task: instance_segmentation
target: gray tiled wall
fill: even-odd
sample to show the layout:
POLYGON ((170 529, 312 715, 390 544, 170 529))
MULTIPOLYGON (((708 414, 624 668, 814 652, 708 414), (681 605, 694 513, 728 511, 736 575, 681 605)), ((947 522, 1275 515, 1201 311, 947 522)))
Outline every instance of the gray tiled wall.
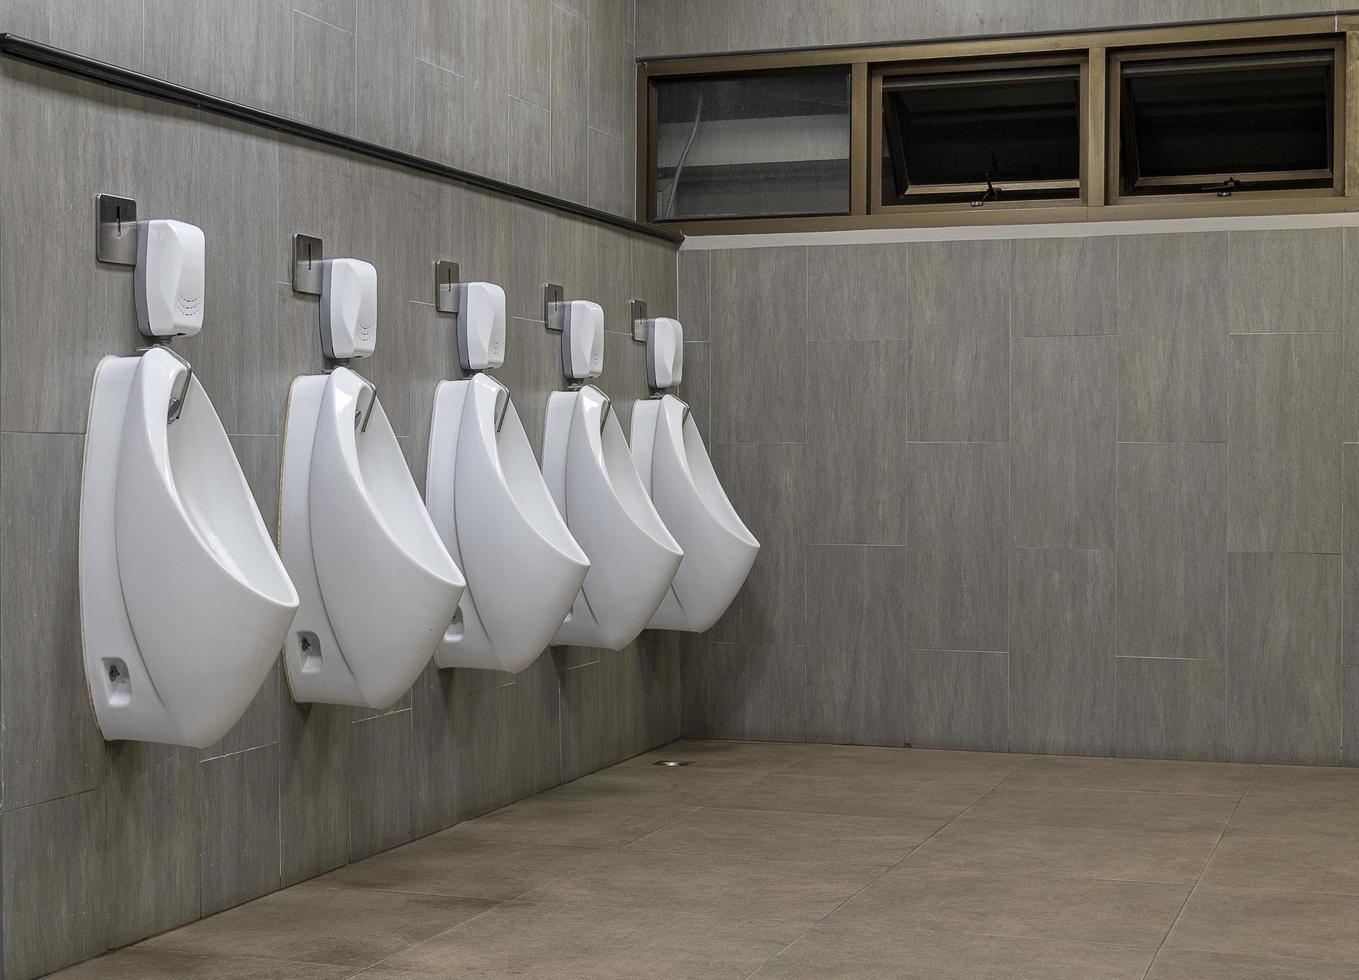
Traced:
POLYGON ((764 549, 743 592, 710 634, 682 644, 685 734, 1066 753, 1324 764, 1359 763, 1359 590, 1359 432, 1351 423, 1359 327, 1359 227, 1076 238, 680 251, 680 318, 697 325, 686 351, 710 372, 687 386, 707 415, 715 466, 764 549))
POLYGON ((0 0, 0 28, 256 107, 630 217, 635 210, 634 131, 634 0, 0 0))
POLYGON ((639 52, 645 57, 1002 34, 1042 31, 1065 31, 1199 20, 1232 19, 1346 9, 1346 5, 1327 4, 1318 0, 1022 0, 955 0, 927 4, 914 0, 643 0, 637 0, 637 29, 639 52))
MULTIPOLYGON (((420 484, 435 384, 458 373, 452 322, 431 307, 430 262, 440 256, 460 260, 464 274, 504 283, 513 308, 504 378, 539 451, 547 393, 559 385, 559 339, 541 324, 541 283, 560 280, 571 295, 597 298, 607 310, 606 388, 625 419, 645 386, 640 350, 627 335, 627 300, 643 296, 658 315, 675 311, 675 254, 669 246, 23 66, 0 64, 0 358, 0 846, 3 852, 4 976, 26 978, 241 902, 535 792, 674 738, 680 725, 679 650, 672 639, 652 634, 623 652, 554 649, 521 675, 429 668, 406 697, 386 713, 294 703, 277 668, 239 725, 220 744, 201 751, 102 740, 95 726, 83 676, 77 590, 77 518, 89 381, 98 358, 138 347, 130 268, 98 265, 93 256, 93 196, 100 191, 132 195, 145 216, 172 216, 201 224, 208 237, 209 322, 201 336, 179 343, 214 399, 265 515, 276 513, 282 407, 291 376, 321 370, 317 303, 287 286, 291 233, 322 235, 328 254, 362 256, 380 268, 380 344, 367 366, 420 484)), ((270 3, 146 5, 154 30, 177 30, 161 70, 198 84, 197 71, 239 96, 282 97, 261 66, 238 64, 221 45, 201 45, 199 18, 250 18, 264 45, 301 24, 364 35, 368 5, 310 2, 274 21, 270 3)), ((109 23, 81 36, 141 65, 142 42, 119 33, 142 9, 95 3, 109 23)), ((552 10, 601 44, 626 27, 600 3, 552 10)), ((604 77, 592 77, 584 96, 608 110, 609 140, 625 126, 604 77)), ((51 30, 86 31, 73 3, 45 5, 51 30)), ((549 79, 517 73, 491 57, 527 98, 544 99, 549 79)), ((375 90, 406 83, 376 68, 368 83, 375 90)), ((357 98, 408 98, 360 89, 357 98)))

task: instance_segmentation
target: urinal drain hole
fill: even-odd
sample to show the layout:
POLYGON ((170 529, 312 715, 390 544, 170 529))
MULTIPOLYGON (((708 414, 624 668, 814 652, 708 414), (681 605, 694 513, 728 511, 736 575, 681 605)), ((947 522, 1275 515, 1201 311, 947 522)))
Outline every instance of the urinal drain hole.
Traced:
POLYGON ((131 696, 130 686, 131 682, 126 663, 119 658, 107 658, 103 662, 108 683, 107 692, 108 701, 112 705, 123 705, 130 702, 131 696))
POLYGON ((301 669, 305 672, 315 672, 321 670, 322 660, 321 645, 315 633, 307 631, 297 633, 297 642, 301 658, 301 669))

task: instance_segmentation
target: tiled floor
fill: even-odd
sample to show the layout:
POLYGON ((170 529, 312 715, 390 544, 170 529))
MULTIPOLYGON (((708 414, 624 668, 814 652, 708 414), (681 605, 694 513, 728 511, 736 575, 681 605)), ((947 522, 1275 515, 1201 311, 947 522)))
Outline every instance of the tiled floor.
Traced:
POLYGON ((1359 771, 758 743, 691 742, 674 744, 482 818, 78 967, 69 977, 350 978, 369 980, 506 976, 538 978, 794 977, 1121 980, 1359 978, 1359 771), (692 760, 685 768, 656 767, 659 758, 692 760))

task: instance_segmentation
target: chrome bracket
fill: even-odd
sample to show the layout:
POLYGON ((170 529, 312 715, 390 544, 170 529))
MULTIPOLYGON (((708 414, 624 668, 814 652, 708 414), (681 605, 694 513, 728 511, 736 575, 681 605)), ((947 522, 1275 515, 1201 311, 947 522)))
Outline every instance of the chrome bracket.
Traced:
POLYGON ((434 303, 437 312, 457 315, 459 310, 460 265, 456 262, 445 260, 439 260, 434 263, 435 295, 434 303))
POLYGON ((292 287, 295 292, 311 295, 321 295, 323 282, 322 260, 323 256, 323 244, 320 238, 302 234, 294 234, 292 238, 293 248, 292 279, 292 287))
POLYGON ((135 200, 108 194, 98 194, 97 199, 97 224, 96 259, 101 262, 124 265, 136 265, 138 252, 137 206, 135 200))
POLYGON ((172 392, 168 405, 167 416, 167 423, 176 422, 180 417, 189 392, 194 373, 192 366, 186 359, 167 344, 157 344, 153 346, 137 349, 136 353, 144 354, 153 349, 163 350, 180 363, 185 369, 185 374, 172 392))
POLYGON ((674 398, 682 404, 683 409, 681 421, 681 428, 687 422, 691 414, 691 409, 688 403, 677 396, 669 396, 674 398))
POLYGON ((563 286, 553 283, 547 283, 544 288, 544 318, 547 329, 559 332, 564 332, 565 303, 563 286))
POLYGON ((510 405, 510 396, 509 389, 497 379, 484 374, 482 375, 496 385, 495 430, 498 434, 501 430, 510 405))
POLYGON ((369 391, 369 399, 367 405, 356 410, 354 423, 357 430, 365 433, 374 407, 377 401, 377 388, 375 384, 351 368, 350 370, 369 391))
POLYGON ((584 383, 574 386, 568 390, 580 390, 588 388, 596 393, 602 400, 602 406, 600 420, 600 432, 603 432, 609 417, 613 410, 611 397, 605 393, 595 385, 585 381, 584 383))
POLYGON ((643 300, 634 298, 630 302, 630 316, 632 327, 632 339, 636 342, 645 343, 647 339, 646 321, 648 317, 647 303, 643 300))

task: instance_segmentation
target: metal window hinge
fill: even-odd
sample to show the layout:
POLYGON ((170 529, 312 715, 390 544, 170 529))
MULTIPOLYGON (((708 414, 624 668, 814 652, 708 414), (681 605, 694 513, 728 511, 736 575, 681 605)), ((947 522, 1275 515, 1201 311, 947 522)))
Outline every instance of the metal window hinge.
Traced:
POLYGON ((1215 192, 1219 198, 1228 198, 1232 196, 1234 190, 1241 186, 1241 182, 1234 177, 1230 177, 1219 183, 1205 186, 1201 189, 1206 192, 1215 192))
POLYGON ((989 175, 986 180, 986 190, 981 196, 969 202, 969 206, 973 208, 981 208, 987 203, 999 199, 1004 191, 1000 188, 995 187, 989 175))

